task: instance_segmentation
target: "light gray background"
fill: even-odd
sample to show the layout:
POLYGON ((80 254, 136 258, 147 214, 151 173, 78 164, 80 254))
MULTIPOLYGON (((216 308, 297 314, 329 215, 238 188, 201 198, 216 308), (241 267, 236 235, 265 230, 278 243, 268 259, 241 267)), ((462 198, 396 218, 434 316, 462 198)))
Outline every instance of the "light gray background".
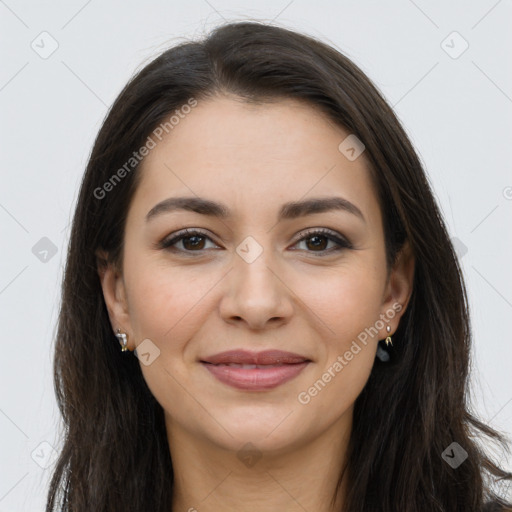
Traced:
POLYGON ((452 236, 457 238, 470 298, 475 339, 473 377, 475 408, 482 419, 512 435, 511 336, 512 320, 512 238, 511 234, 512 202, 511 143, 512 109, 511 30, 512 8, 510 0, 454 1, 362 1, 290 0, 261 2, 213 0, 133 2, 125 1, 74 0, 65 2, 37 2, 0 0, 1 65, 0 74, 1 142, 0 220, 1 234, 0 305, 2 344, 0 402, 0 512, 42 511, 50 472, 53 447, 59 449, 59 413, 55 401, 52 378, 53 338, 69 225, 81 177, 94 139, 107 109, 131 75, 167 46, 202 34, 225 20, 256 18, 300 30, 337 46, 357 63, 376 83, 398 114, 426 166, 452 236), (50 239, 58 251, 44 263, 31 250, 42 237, 50 239), (39 54, 50 49, 53 39, 59 44, 55 52, 44 59, 39 54))

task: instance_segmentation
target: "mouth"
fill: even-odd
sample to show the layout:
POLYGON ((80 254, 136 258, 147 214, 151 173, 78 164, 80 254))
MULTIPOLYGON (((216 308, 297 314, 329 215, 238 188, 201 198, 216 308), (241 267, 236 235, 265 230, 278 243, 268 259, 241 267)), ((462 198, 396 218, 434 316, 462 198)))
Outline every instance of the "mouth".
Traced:
POLYGON ((303 356, 288 352, 273 350, 256 353, 243 350, 234 350, 207 357, 199 362, 219 381, 234 388, 252 391, 260 391, 272 389, 287 382, 297 376, 307 367, 311 360, 303 356))
POLYGON ((258 352, 254 352, 241 349, 237 349, 216 354, 201 360, 201 362, 219 365, 249 365, 266 366, 302 363, 310 360, 302 355, 278 350, 269 350, 258 352))

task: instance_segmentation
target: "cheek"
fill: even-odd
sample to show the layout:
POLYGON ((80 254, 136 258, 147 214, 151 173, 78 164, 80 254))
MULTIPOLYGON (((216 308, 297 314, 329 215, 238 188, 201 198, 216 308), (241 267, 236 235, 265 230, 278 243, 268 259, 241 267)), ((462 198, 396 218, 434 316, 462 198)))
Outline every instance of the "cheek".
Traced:
POLYGON ((193 272, 192 267, 186 268, 181 268, 166 266, 147 260, 139 262, 135 258, 130 262, 126 262, 127 287, 129 311, 132 329, 138 341, 148 337, 163 348, 175 350, 179 347, 175 344, 180 340, 187 339, 188 335, 198 322, 197 316, 201 309, 201 302, 207 298, 208 291, 214 284, 214 280, 211 274, 193 272))
POLYGON ((310 277, 304 278, 294 286, 294 290, 308 308, 315 313, 324 325, 326 334, 340 343, 352 336, 356 336, 362 330, 374 324, 380 313, 384 277, 378 270, 378 266, 357 261, 335 268, 328 272, 310 273, 310 277))
POLYGON ((379 266, 368 263, 347 265, 324 276, 320 281, 316 279, 317 287, 312 288, 309 280, 303 282, 300 289, 304 302, 319 320, 315 329, 321 342, 318 348, 318 368, 314 378, 323 380, 312 393, 323 390, 322 385, 326 383, 325 399, 331 393, 339 408, 344 409, 355 399, 365 385, 374 363, 377 342, 380 338, 375 324, 380 319, 383 276, 378 272, 379 266))
POLYGON ((331 424, 348 412, 363 389, 374 365, 376 348, 379 337, 372 328, 380 316, 380 281, 369 273, 347 272, 346 274, 327 280, 322 293, 308 298, 307 304, 317 312, 322 321, 318 323, 319 342, 317 366, 313 375, 300 390, 297 398, 305 414, 311 421, 321 415, 323 424, 331 424))
POLYGON ((151 363, 146 365, 142 358, 140 365, 144 378, 153 395, 165 410, 172 410, 178 415, 187 416, 184 412, 194 407, 194 401, 182 390, 190 388, 189 382, 188 367, 184 359, 187 352, 188 341, 193 338, 203 320, 200 315, 207 303, 207 292, 214 284, 212 277, 204 275, 200 278, 194 275, 191 267, 179 269, 149 261, 140 262, 132 258, 132 262, 126 261, 126 272, 129 277, 126 284, 128 294, 131 325, 137 345, 149 338, 157 348, 151 352, 151 363))

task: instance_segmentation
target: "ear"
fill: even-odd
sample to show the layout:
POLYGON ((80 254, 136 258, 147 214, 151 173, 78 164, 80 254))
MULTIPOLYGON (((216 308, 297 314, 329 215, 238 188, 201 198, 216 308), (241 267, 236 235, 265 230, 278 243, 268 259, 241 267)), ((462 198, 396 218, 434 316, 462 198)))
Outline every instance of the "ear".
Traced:
POLYGON ((381 314, 386 315, 386 311, 394 311, 393 319, 388 312, 389 324, 391 328, 391 332, 387 333, 384 326, 383 333, 383 338, 393 334, 397 329, 401 316, 405 313, 413 290, 413 286, 415 265, 415 259, 409 242, 407 239, 398 253, 388 279, 384 294, 381 314))
POLYGON ((100 279, 104 298, 113 331, 114 333, 119 328, 121 332, 128 333, 128 347, 131 351, 130 342, 131 326, 127 300, 126 299, 126 292, 125 285, 121 270, 113 263, 109 261, 108 254, 102 250, 97 250, 95 254, 97 259, 97 269, 100 279))

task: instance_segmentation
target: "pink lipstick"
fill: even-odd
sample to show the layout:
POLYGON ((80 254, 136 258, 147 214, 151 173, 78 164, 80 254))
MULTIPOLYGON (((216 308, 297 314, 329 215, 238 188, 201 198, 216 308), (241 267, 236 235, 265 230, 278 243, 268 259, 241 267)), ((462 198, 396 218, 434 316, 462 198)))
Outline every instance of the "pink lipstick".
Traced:
POLYGON ((215 377, 220 381, 235 388, 253 391, 258 391, 272 389, 292 379, 300 373, 311 361, 305 357, 293 353, 276 350, 270 350, 256 353, 244 350, 233 350, 214 355, 200 360, 204 367, 215 377))

